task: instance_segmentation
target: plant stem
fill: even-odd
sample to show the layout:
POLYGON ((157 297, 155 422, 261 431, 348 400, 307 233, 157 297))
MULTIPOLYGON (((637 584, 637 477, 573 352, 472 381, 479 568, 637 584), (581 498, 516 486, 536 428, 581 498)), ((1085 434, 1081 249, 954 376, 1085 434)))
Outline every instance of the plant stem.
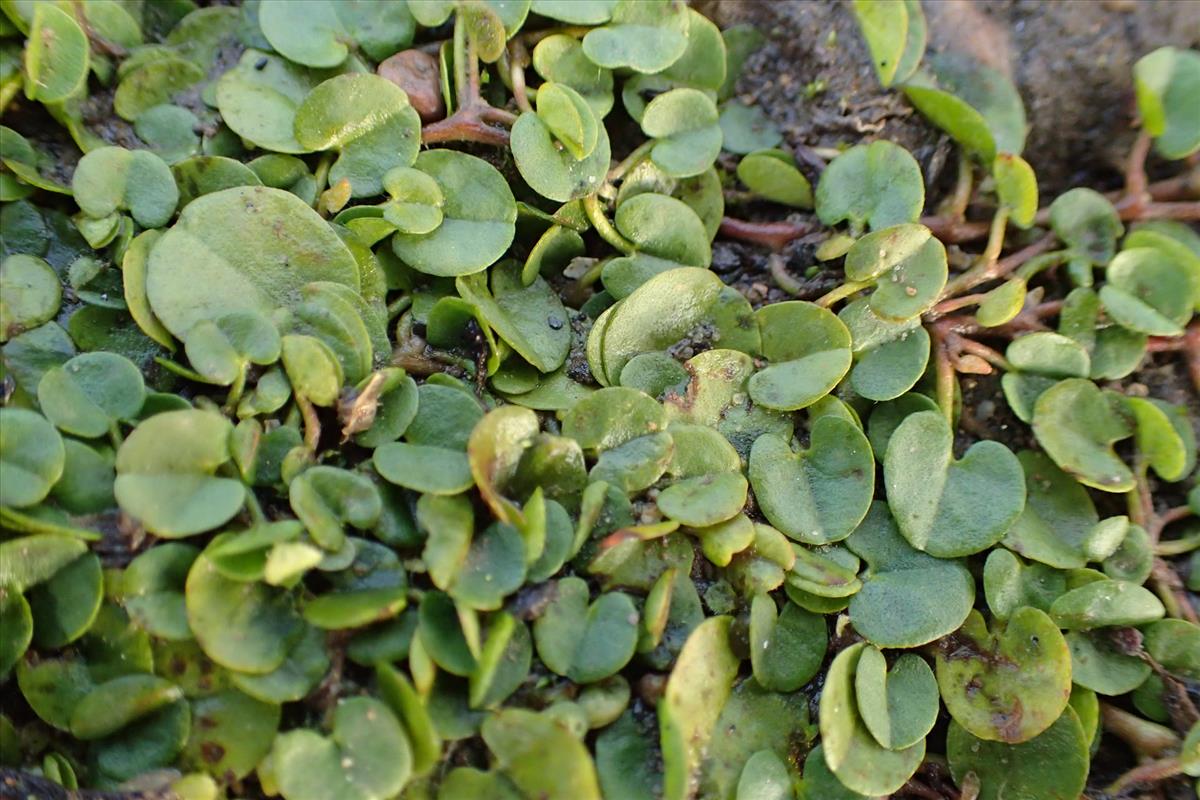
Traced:
POLYGON ((961 274, 947 284, 941 295, 943 299, 955 296, 988 281, 1004 277, 1025 263, 1049 250, 1058 241, 1054 234, 1047 235, 1026 247, 1007 257, 991 263, 982 260, 969 270, 961 274))
POLYGON ((1130 209, 1139 212, 1152 200, 1147 189, 1148 183, 1145 167, 1145 163, 1151 146, 1152 138, 1143 128, 1139 133, 1130 152, 1125 173, 1125 197, 1130 199, 1130 209))
POLYGON ((960 149, 956 183, 952 194, 948 197, 941 210, 942 215, 952 220, 963 220, 970 201, 974 184, 973 179, 973 163, 965 150, 960 149))
POLYGON ((304 444, 310 455, 316 453, 319 443, 321 428, 320 422, 315 407, 307 398, 298 394, 295 398, 296 404, 302 415, 304 426, 304 444))
POLYGON ((406 294, 397 299, 387 306, 388 316, 389 321, 394 319, 410 307, 413 301, 412 296, 406 294))
POLYGON ((802 284, 791 276, 787 271, 785 262, 781 254, 777 252, 773 252, 768 255, 768 269, 777 286, 782 290, 794 296, 800 295, 802 291, 802 284))
POLYGON ((814 302, 818 305, 827 308, 838 302, 851 296, 873 285, 872 281, 846 281, 846 282, 825 294, 814 302))
POLYGON ((643 157, 648 154, 656 143, 654 140, 649 140, 636 148, 624 159, 610 170, 606 178, 610 183, 618 181, 643 157))
POLYGON ((947 283, 941 295, 942 298, 949 298, 998 276, 993 274, 996 270, 1008 222, 1009 212, 1007 208, 1001 208, 996 213, 991 223, 988 241, 984 251, 979 257, 975 265, 968 270, 947 283))
POLYGON ((315 182, 316 186, 315 197, 313 204, 314 210, 320 205, 322 195, 327 185, 328 175, 336 154, 331 151, 327 151, 320 156, 314 175, 315 182))
POLYGON ((246 505, 250 512, 253 524, 257 525, 265 523, 268 521, 266 516, 253 490, 250 486, 245 486, 246 505))
POLYGON ((936 401, 947 421, 953 429, 954 420, 955 372, 945 335, 938 325, 931 325, 927 327, 931 336, 935 361, 936 383, 936 401))
POLYGON ((454 79, 455 95, 460 109, 466 106, 471 98, 468 87, 469 79, 467 70, 468 50, 466 25, 460 14, 456 14, 454 23, 453 40, 454 79))
POLYGON ((1159 782, 1175 776, 1181 773, 1182 769, 1179 757, 1172 756, 1142 764, 1127 771, 1104 790, 1106 795, 1118 796, 1137 785, 1159 782))
POLYGON ((761 223, 742 220, 725 216, 720 225, 719 232, 728 237, 751 242, 765 246, 774 251, 782 250, 787 243, 811 232, 813 226, 791 223, 786 221, 761 223))
POLYGON ((1177 749, 1181 743, 1179 737, 1170 729, 1156 723, 1138 717, 1105 702, 1100 702, 1101 718, 1105 728, 1124 741, 1140 756, 1154 758, 1166 751, 1177 749))
POLYGON ((608 243, 625 254, 630 255, 636 252, 636 246, 617 231, 606 215, 597 193, 584 198, 583 203, 586 215, 598 234, 608 243))

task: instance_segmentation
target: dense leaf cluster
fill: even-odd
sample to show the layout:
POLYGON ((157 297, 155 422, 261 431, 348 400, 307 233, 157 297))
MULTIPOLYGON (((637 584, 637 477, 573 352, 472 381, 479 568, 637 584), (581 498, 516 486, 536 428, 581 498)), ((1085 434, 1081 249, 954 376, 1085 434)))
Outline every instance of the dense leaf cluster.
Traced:
POLYGON ((733 97, 739 71, 762 37, 746 27, 724 31, 678 0, 272 0, 194 9, 191 0, 0 1, 0 101, 20 122, 0 128, 0 332, 4 384, 0 423, 0 762, 68 787, 163 789, 187 800, 271 796, 292 800, 688 800, 848 800, 939 789, 985 800, 1075 800, 1103 737, 1120 737, 1145 764, 1112 787, 1200 774, 1200 725, 1190 693, 1200 676, 1200 627, 1196 625, 1200 492, 1168 511, 1155 504, 1150 481, 1179 497, 1196 478, 1196 439, 1188 409, 1133 391, 1126 382, 1153 349, 1200 359, 1200 243, 1193 206, 1156 198, 1142 167, 1149 148, 1178 161, 1200 149, 1200 54, 1166 48, 1134 67, 1142 128, 1122 197, 1073 188, 1040 212, 1021 99, 1009 80, 962 56, 925 54, 926 26, 918 0, 857 0, 853 5, 877 73, 961 146, 959 190, 929 218, 921 166, 898 144, 872 140, 797 161, 765 114, 733 97), (965 431, 957 375, 1000 370, 1004 401, 1038 445, 1018 452, 965 431), (772 280, 797 299, 770 301, 710 269, 719 235, 768 245, 772 280), (780 248, 812 230, 819 267, 840 281, 820 298, 786 270, 780 248), (43 149, 38 124, 55 119, 82 153, 72 171, 43 149), (727 195, 761 213, 811 212, 811 226, 726 218, 727 195), (993 212, 978 237, 966 210, 993 212), (115 119, 94 125, 97 102, 115 119))

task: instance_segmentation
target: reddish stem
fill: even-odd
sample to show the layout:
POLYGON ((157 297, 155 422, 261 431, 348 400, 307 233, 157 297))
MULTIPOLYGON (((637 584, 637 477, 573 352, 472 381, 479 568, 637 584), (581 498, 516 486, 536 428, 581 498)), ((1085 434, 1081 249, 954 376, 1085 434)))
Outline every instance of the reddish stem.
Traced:
POLYGON ((774 252, 780 251, 787 243, 811 232, 813 228, 808 224, 798 224, 785 221, 773 222, 753 222, 726 216, 721 221, 719 232, 727 237, 744 240, 765 246, 774 252))
POLYGON ((427 144, 455 141, 468 141, 499 146, 508 146, 511 134, 506 130, 487 123, 490 121, 510 123, 516 117, 509 112, 492 107, 481 100, 463 107, 446 119, 427 125, 422 129, 422 143, 427 144))

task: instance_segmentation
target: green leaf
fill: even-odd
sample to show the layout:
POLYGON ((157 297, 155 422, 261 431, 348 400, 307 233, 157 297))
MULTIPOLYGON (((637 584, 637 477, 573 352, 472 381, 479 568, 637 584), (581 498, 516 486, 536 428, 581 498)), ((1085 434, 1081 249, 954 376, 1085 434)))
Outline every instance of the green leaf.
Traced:
POLYGON ((851 361, 849 330, 833 313, 812 303, 797 301, 789 301, 765 306, 755 313, 762 335, 762 354, 772 364, 754 375, 747 384, 751 398, 757 404, 776 410, 796 410, 807 407, 831 391, 849 369, 851 361), (803 337, 796 337, 797 331, 804 331, 803 337))
POLYGON ((32 21, 29 27, 28 43, 24 52, 25 90, 26 97, 48 104, 61 102, 75 95, 85 87, 90 65, 88 37, 76 19, 64 9, 53 3, 36 3, 33 9, 32 21))
MULTIPOLYGON (((420 143, 420 120, 403 90, 388 79, 368 74, 345 74, 330 79, 313 88, 296 110, 294 128, 296 140, 307 151, 337 151, 339 155, 329 172, 328 179, 331 186, 344 179, 350 181, 352 197, 367 197, 380 194, 384 187, 382 178, 391 168, 411 166, 416 159, 420 143)), ((326 4, 320 3, 313 8, 324 8, 326 4)))
POLYGON ((458 278, 455 282, 461 296, 473 305, 498 336, 526 361, 542 373, 552 373, 564 363, 570 350, 571 332, 568 322, 569 316, 557 294, 544 279, 537 277, 527 285, 523 284, 520 265, 514 261, 505 261, 495 267, 486 275, 482 273, 458 278), (491 281, 490 291, 487 279, 489 274, 491 281))
POLYGON ((1151 468, 1164 480, 1171 482, 1180 480, 1194 469, 1196 458, 1196 444, 1194 431, 1185 409, 1168 404, 1160 400, 1129 397, 1127 402, 1136 422, 1135 442, 1139 451, 1147 460, 1151 468))
POLYGON ((378 520, 382 511, 382 502, 377 488, 369 479, 358 473, 335 467, 320 465, 308 469, 293 478, 288 488, 289 504, 315 542, 326 550, 335 551, 341 548, 345 540, 345 527, 350 526, 362 530, 370 529, 378 520))
POLYGON ((404 48, 411 42, 414 31, 414 21, 405 0, 387 0, 383 2, 316 2, 305 7, 305 13, 297 16, 295 6, 283 0, 263 0, 259 6, 258 18, 263 34, 273 49, 291 61, 311 67, 336 67, 346 59, 350 46, 357 45, 373 60, 381 60, 404 48))
POLYGON ((651 158, 668 176, 679 178, 695 176, 707 170, 714 162, 721 149, 722 134, 718 122, 718 112, 712 100, 700 90, 689 88, 674 89, 657 96, 647 104, 640 122, 644 133, 657 141, 651 150, 651 158))
POLYGON ((269 55, 254 49, 248 49, 235 67, 224 74, 216 84, 217 105, 224 123, 238 135, 267 150, 285 153, 303 153, 308 151, 296 139, 294 126, 298 109, 308 95, 329 74, 309 70, 277 56, 269 55), (266 63, 260 70, 257 66, 264 59, 266 63))
POLYGON ((146 394, 143 378, 137 365, 120 355, 106 351, 81 354, 46 372, 38 386, 38 398, 44 414, 64 432, 87 438, 101 437, 115 429, 118 422, 133 420, 142 408, 146 394))
POLYGON ((188 536, 218 527, 236 514, 245 502, 245 491, 239 481, 213 475, 230 457, 228 442, 232 427, 223 417, 209 411, 179 410, 158 414, 142 422, 124 442, 117 454, 114 490, 118 503, 125 512, 138 519, 151 533, 170 538, 188 536))
POLYGON ((714 525, 732 518, 738 514, 746 503, 747 481, 741 474, 723 473, 686 478, 673 484, 662 491, 656 501, 660 510, 669 518, 691 527, 702 527, 714 525))
POLYGON ((889 504, 905 537, 914 547, 941 558, 967 555, 984 550, 1000 540, 1020 513, 1025 501, 1025 483, 1018 459, 999 442, 981 441, 971 446, 960 461, 953 458, 953 433, 943 417, 933 412, 921 412, 907 417, 891 436, 884 460, 884 474, 889 504))
POLYGON ((87 543, 81 539, 57 534, 41 533, 9 539, 0 543, 0 554, 4 557, 0 565, 0 586, 11 592, 22 593, 29 588, 49 580, 87 551, 87 543))
POLYGON ((509 247, 515 234, 516 205, 507 182, 497 170, 482 159, 452 150, 432 150, 423 152, 416 158, 415 167, 429 175, 436 181, 445 199, 442 224, 431 233, 422 235, 398 233, 392 238, 392 246, 397 256, 419 271, 438 276, 457 276, 481 271, 499 259, 509 247))
POLYGON ((633 656, 637 638, 637 611, 629 597, 619 592, 603 594, 589 605, 588 588, 582 579, 571 577, 557 581, 555 597, 542 615, 534 623, 533 633, 538 655, 549 669, 578 683, 592 683, 613 675, 626 665, 633 656))
POLYGON ((853 147, 832 160, 822 174, 816 190, 815 203, 817 215, 825 225, 835 225, 846 220, 854 231, 860 231, 864 225, 876 230, 903 223, 915 222, 919 218, 925 202, 924 184, 919 165, 904 148, 887 141, 879 141, 853 147))
POLYGON ((292 730, 276 738, 270 756, 272 767, 279 789, 285 800, 317 800, 328 797, 338 797, 347 800, 385 800, 397 794, 408 780, 412 766, 411 746, 399 722, 386 705, 369 697, 355 697, 341 701, 333 712, 331 737, 327 738, 309 729, 292 730))
POLYGON ((1134 421, 1122 396, 1109 392, 1104 392, 1088 379, 1072 378, 1057 383, 1040 395, 1034 408, 1033 429, 1039 443, 1058 466, 1085 485, 1108 492, 1125 492, 1133 487, 1134 479, 1131 471, 1113 451, 1113 444, 1132 435, 1134 431, 1134 421))
POLYGON ((2 408, 0 412, 0 505, 20 508, 35 505, 45 498, 63 473, 66 458, 63 441, 54 427, 36 412, 17 408, 2 408))
POLYGON ((201 555, 193 564, 186 581, 186 605, 189 625, 205 654, 215 662, 231 670, 258 675, 270 673, 284 664, 292 647, 302 636, 306 627, 292 606, 292 600, 286 592, 256 582, 244 583, 225 578, 205 556, 201 555))
POLYGON ((113 98, 113 107, 118 116, 133 123, 153 109, 169 102, 173 96, 204 80, 207 74, 205 68, 209 62, 198 63, 172 51, 165 51, 140 63, 131 57, 123 63, 118 71, 119 83, 113 98))
POLYGON ((169 167, 160 157, 148 151, 136 150, 131 151, 120 147, 101 147, 86 154, 79 162, 72 180, 72 189, 77 203, 86 214, 97 219, 106 217, 119 210, 128 210, 139 224, 148 228, 162 227, 172 216, 180 196, 169 167))
POLYGON ((1116 209, 1104 196, 1091 189, 1081 187, 1067 191, 1054 200, 1050 207, 1050 224, 1055 233, 1068 247, 1075 257, 1084 259, 1086 263, 1102 265, 1107 263, 1114 257, 1117 238, 1123 233, 1123 227, 1116 209))
POLYGON ((703 222, 691 207, 676 198, 652 192, 646 192, 627 197, 619 203, 615 217, 616 228, 641 251, 657 258, 667 259, 680 265, 707 267, 711 261, 711 250, 707 233, 703 222))
POLYGON ((737 674, 738 659, 731 650, 728 640, 731 618, 723 616, 708 617, 689 634, 667 681, 665 691, 658 709, 664 776, 662 797, 666 800, 685 800, 690 794, 690 787, 701 767, 709 742, 718 731, 718 722, 737 674))
POLYGON ((219 779, 231 775, 237 780, 247 776, 269 754, 279 724, 281 712, 278 705, 261 702, 235 690, 225 690, 194 700, 192 708, 193 726, 182 758, 219 779))
POLYGON ((799 689, 817 675, 826 653, 828 638, 823 617, 805 610, 792 603, 786 603, 782 612, 777 612, 774 600, 765 594, 758 594, 752 599, 748 634, 750 655, 755 680, 766 689, 777 692, 790 692, 799 689))
POLYGON ((1017 610, 1004 622, 997 621, 990 632, 979 612, 972 612, 961 630, 940 642, 936 662, 938 684, 947 709, 956 722, 978 738, 1015 744, 1029 740, 1050 727, 1066 707, 1071 689, 1071 662, 1066 640, 1046 612, 1027 606, 1017 610))
POLYGON ((0 342, 7 342, 25 331, 34 329, 54 318, 61 305, 62 289, 59 279, 52 268, 42 259, 34 255, 16 254, 6 257, 0 264, 0 342))
POLYGON ((1178 336, 1183 333, 1183 327, 1191 318, 1194 306, 1191 277, 1184 267, 1156 249, 1139 247, 1124 250, 1111 260, 1105 272, 1106 282, 1099 292, 1100 298, 1107 312, 1116 322, 1134 331, 1151 335, 1178 336))
POLYGON ((738 179, 752 191, 767 200, 802 209, 812 208, 813 202, 812 188, 808 180, 797 168, 793 158, 784 151, 775 149, 767 149, 751 153, 743 158, 738 164, 736 172, 738 179))
POLYGON ((890 750, 900 750, 918 743, 932 730, 940 709, 937 683, 933 671, 919 654, 905 653, 898 657, 890 667, 881 651, 873 647, 867 647, 862 651, 855 675, 855 687, 857 704, 864 723, 878 743, 890 750))
POLYGON ((196 199, 184 209, 176 223, 153 245, 147 267, 146 285, 150 304, 156 316, 171 333, 186 342, 189 331, 200 319, 216 319, 232 311, 256 311, 270 318, 278 308, 295 308, 303 299, 300 289, 313 281, 340 283, 358 292, 360 285, 359 269, 352 254, 316 212, 290 192, 258 186, 228 189, 196 199), (263 241, 278 241, 278 248, 263 248, 263 241))
POLYGON ((904 87, 911 102, 936 125, 946 131, 964 147, 987 164, 991 164, 998 153, 1018 154, 1023 150, 1027 129, 1025 111, 1019 94, 1009 78, 965 55, 949 52, 930 56, 924 60, 929 72, 919 74, 904 87))
POLYGON ((1106 631, 1070 631, 1066 635, 1072 661, 1072 681, 1101 695, 1116 696, 1128 693, 1142 684, 1151 673, 1151 666, 1139 657, 1119 651, 1116 644, 1106 631))
POLYGON ((1165 612, 1162 603, 1152 592, 1140 585, 1125 581, 1105 579, 1094 581, 1070 590, 1056 599, 1049 612, 1059 627, 1071 630, 1088 630, 1101 627, 1118 626, 1135 626, 1162 618, 1165 612))
POLYGON ((423 234, 432 232, 442 223, 443 217, 442 209, 445 199, 436 181, 427 174, 407 166, 398 166, 386 171, 381 184, 392 199, 383 206, 383 218, 404 233, 423 234))
POLYGON ((1060 469, 1046 455, 1032 451, 1022 451, 1017 455, 1025 474, 1026 488, 1026 502, 1024 510, 1005 535, 1002 544, 1028 558, 1061 569, 1080 568, 1093 558, 1092 546, 1099 516, 1087 491, 1069 475, 1060 469))
MULTIPOLYGON (((537 797, 551 800, 601 800, 600 788, 594 765, 583 742, 571 735, 548 714, 513 708, 487 718, 482 725, 482 737, 496 758, 497 769, 521 792, 512 796, 537 797)), ((490 796, 505 800, 505 795, 497 793, 490 796)))
POLYGON ((657 73, 669 67, 683 55, 687 47, 689 19, 687 6, 677 0, 618 0, 612 9, 610 21, 602 27, 591 30, 583 38, 583 49, 588 58, 597 65, 609 69, 627 67, 638 73, 657 73))
POLYGON ((1158 151, 1166 158, 1174 160, 1184 158, 1200 148, 1200 120, 1191 100, 1200 86, 1200 55, 1193 50, 1186 50, 1173 47, 1161 47, 1138 60, 1133 67, 1133 72, 1139 110, 1145 131, 1155 138, 1158 151))
POLYGON ((977 739, 960 725, 952 722, 947 735, 947 755, 952 775, 960 786, 971 773, 980 783, 980 800, 1075 800, 1083 790, 1088 776, 1090 755, 1086 736, 1074 711, 1068 708, 1044 733, 1019 745, 977 739))
POLYGON ((927 34, 925 20, 919 2, 910 0, 855 0, 853 10, 871 54, 876 73, 882 85, 886 87, 907 79, 916 68, 924 53, 927 34))
POLYGON ((820 729, 826 762, 839 781, 851 790, 870 795, 890 794, 900 788, 917 769, 924 757, 925 745, 923 740, 907 748, 895 751, 882 748, 868 730, 860 715, 855 688, 855 674, 866 644, 858 643, 840 652, 830 665, 820 703, 820 729))
MULTIPOLYGON (((603 119, 613 107, 613 77, 611 71, 598 66, 588 59, 578 39, 562 34, 552 34, 540 40, 534 48, 531 60, 536 71, 546 82, 569 87, 577 92, 591 107, 597 120, 603 119)), ((580 6, 576 0, 563 6, 580 6)), ((607 22, 607 10, 604 14, 607 22)))
POLYGON ((993 177, 996 183, 996 192, 1002 208, 1008 209, 1010 222, 1025 230, 1033 224, 1038 206, 1038 195, 1036 178, 1031 166, 1021 156, 1011 153, 999 153, 992 166, 993 177))
POLYGON ((4 585, 0 590, 0 623, 6 632, 0 643, 0 675, 7 679, 10 671, 21 659, 32 640, 33 630, 33 622, 29 605, 20 591, 4 585))
POLYGON ((831 417, 819 419, 812 429, 809 449, 794 454, 786 438, 772 434, 764 434, 756 440, 750 454, 748 473, 760 508, 771 524, 792 538, 809 544, 820 545, 840 541, 850 535, 863 519, 869 509, 874 489, 874 470, 871 449, 865 435, 852 423, 831 417))
POLYGON ((957 630, 971 610, 975 597, 975 580, 961 563, 934 557, 913 549, 901 536, 884 503, 878 500, 872 507, 862 524, 846 541, 847 546, 869 563, 862 587, 850 600, 850 619, 859 633, 878 647, 917 647, 957 630))

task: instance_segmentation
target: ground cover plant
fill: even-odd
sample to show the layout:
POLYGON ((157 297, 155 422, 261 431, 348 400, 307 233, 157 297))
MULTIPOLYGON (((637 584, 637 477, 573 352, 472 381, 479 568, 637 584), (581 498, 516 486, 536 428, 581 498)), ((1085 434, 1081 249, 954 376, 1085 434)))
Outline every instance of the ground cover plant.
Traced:
POLYGON ((852 5, 877 78, 953 140, 960 155, 956 185, 933 203, 916 158, 893 142, 856 137, 833 151, 786 146, 768 116, 734 95, 741 66, 763 39, 749 26, 721 30, 696 10, 672 0, 263 0, 197 9, 191 0, 0 0, 0 259, 0 686, 0 795, 19 797, 337 800, 851 800, 876 797, 1008 800, 1194 796, 1200 769, 1199 529, 1194 410, 1153 397, 1128 379, 1151 354, 1174 354, 1200 392, 1199 53, 1162 47, 1133 64, 1141 128, 1119 193, 1077 188, 1045 198, 1023 152, 1027 111, 1009 79, 961 55, 926 52, 926 23, 918 0, 857 0, 852 5), (1013 440, 982 439, 964 420, 960 377, 999 374, 1013 440), (754 281, 724 281, 713 260, 719 239, 769 254, 754 281), (782 255, 799 238, 815 247, 807 272, 782 255))

